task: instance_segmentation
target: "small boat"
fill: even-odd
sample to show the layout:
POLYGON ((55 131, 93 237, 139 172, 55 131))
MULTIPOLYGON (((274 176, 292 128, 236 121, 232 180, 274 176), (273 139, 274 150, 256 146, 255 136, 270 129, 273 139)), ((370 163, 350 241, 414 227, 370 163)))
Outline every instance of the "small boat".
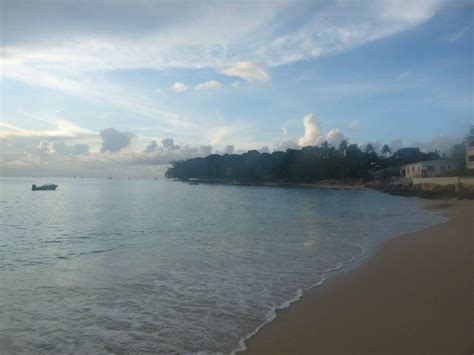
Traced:
POLYGON ((33 184, 32 187, 32 191, 43 191, 47 190, 54 191, 58 186, 59 185, 51 184, 46 184, 38 186, 35 184, 33 184))

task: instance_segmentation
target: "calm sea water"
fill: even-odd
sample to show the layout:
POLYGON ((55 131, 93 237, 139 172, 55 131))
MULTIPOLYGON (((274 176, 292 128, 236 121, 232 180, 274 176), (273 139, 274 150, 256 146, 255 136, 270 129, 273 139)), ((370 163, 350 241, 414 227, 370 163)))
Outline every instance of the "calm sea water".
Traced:
POLYGON ((389 237, 426 227, 442 220, 421 210, 416 199, 395 197, 377 192, 321 190, 317 189, 190 185, 164 181, 85 179, 52 179, 61 187, 55 192, 31 192, 31 184, 40 182, 26 179, 0 179, 0 348, 2 352, 57 353, 155 352, 162 353, 229 352, 239 347, 239 341, 273 316, 275 308, 284 306, 306 289, 324 280, 328 270, 337 268, 389 237))

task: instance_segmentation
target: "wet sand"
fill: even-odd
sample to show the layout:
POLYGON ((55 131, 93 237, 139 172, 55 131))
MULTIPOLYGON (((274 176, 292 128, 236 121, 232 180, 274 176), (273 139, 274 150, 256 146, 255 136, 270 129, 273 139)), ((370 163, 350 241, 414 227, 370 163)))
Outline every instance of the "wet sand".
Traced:
POLYGON ((323 286, 312 289, 304 295, 301 301, 278 313, 278 317, 247 342, 248 353, 253 354, 472 354, 474 350, 474 201, 455 201, 426 201, 427 208, 448 217, 449 221, 418 232, 408 234, 389 240, 358 267, 329 279, 323 286))

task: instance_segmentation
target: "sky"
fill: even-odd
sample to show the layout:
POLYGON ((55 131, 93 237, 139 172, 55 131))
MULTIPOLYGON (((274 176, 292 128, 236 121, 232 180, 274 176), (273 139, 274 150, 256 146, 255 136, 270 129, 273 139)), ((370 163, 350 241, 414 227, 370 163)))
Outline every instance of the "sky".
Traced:
POLYGON ((320 144, 324 141, 336 146, 343 139, 356 144, 390 145, 393 150, 406 146, 418 146, 422 149, 448 152, 451 145, 460 141, 474 122, 473 77, 474 0, 350 0, 233 2, 229 1, 91 1, 54 0, 42 1, 0 0, 1 77, 0 96, 0 176, 105 176, 110 173, 127 176, 160 177, 170 161, 217 153, 240 153, 252 149, 267 152, 320 144))

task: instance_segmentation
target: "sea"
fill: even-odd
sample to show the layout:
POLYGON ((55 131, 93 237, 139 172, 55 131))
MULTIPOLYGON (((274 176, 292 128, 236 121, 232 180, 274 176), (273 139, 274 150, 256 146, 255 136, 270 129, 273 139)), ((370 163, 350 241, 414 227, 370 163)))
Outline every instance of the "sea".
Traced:
POLYGON ((234 353, 245 349, 245 341, 264 325, 277 317, 278 310, 289 306, 311 287, 324 287, 325 280, 347 270, 365 258, 387 239, 443 222, 444 218, 427 212, 416 198, 398 197, 374 191, 333 190, 328 189, 207 185, 193 185, 165 180, 91 179, 56 178, 52 179, 0 178, 0 352, 45 354, 58 353, 92 354, 119 353, 201 354, 234 353), (60 187, 55 191, 31 191, 31 183, 55 182, 60 187))

